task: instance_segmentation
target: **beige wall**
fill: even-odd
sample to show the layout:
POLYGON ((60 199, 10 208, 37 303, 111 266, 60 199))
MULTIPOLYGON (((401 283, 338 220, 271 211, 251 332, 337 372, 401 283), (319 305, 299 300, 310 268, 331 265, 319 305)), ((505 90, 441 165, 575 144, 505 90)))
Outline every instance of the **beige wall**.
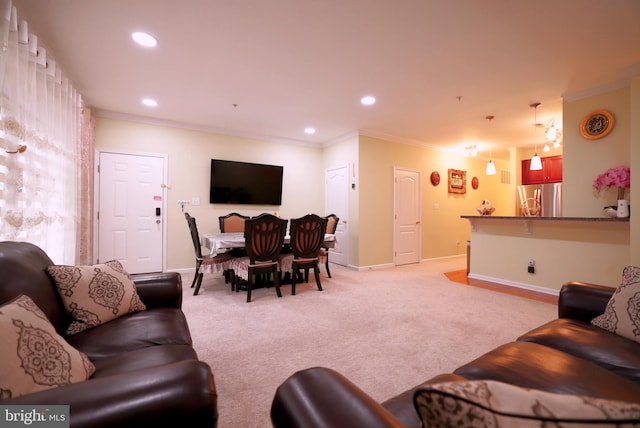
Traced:
POLYGON ((564 102, 564 154, 563 165, 564 215, 579 217, 603 217, 603 206, 617 204, 617 192, 615 188, 608 189, 597 194, 592 189, 593 182, 597 175, 604 172, 609 168, 624 164, 630 165, 630 95, 629 87, 572 102, 564 102), (606 109, 614 115, 615 125, 611 133, 604 138, 596 140, 586 140, 581 136, 579 126, 584 116, 597 109, 606 109))
MULTIPOLYGON (((631 183, 631 188, 636 189, 640 188, 640 175, 634 172, 638 171, 637 166, 640 167, 640 74, 631 80, 630 91, 630 117, 632 118, 630 126, 630 164, 632 168, 631 183)), ((630 246, 630 263, 640 267, 640 239, 631 239, 630 246)), ((636 215, 631 215, 631 225, 630 236, 640 237, 640 216, 636 215)), ((640 192, 636 191, 630 191, 630 206, 640 207, 640 192)))
MULTIPOLYGON (((632 212, 629 223, 592 222, 580 221, 575 223, 559 222, 531 222, 532 231, 525 231, 524 221, 516 220, 499 223, 478 220, 478 230, 472 234, 471 276, 523 287, 536 287, 558 290, 564 281, 578 280, 616 286, 620 283, 622 268, 627 265, 640 265, 640 240, 631 238, 640 230, 640 217, 632 212), (530 257, 536 261, 536 273, 532 275, 525 270, 530 257)), ((615 204, 617 197, 615 188, 598 195, 593 192, 592 185, 596 175, 621 164, 630 165, 632 172, 632 190, 640 186, 640 180, 635 172, 640 164, 640 121, 631 119, 640 117, 640 77, 631 80, 630 86, 574 101, 565 101, 563 115, 563 205, 564 217, 604 217, 603 206, 615 204), (590 112, 599 109, 609 110, 615 118, 615 127, 607 137, 597 140, 586 140, 581 136, 579 126, 584 116, 590 112)), ((640 206, 639 194, 630 190, 630 206, 640 206)), ((518 151, 519 158, 532 154, 518 151)))
POLYGON ((511 220, 504 219, 476 220, 477 230, 472 235, 471 277, 540 291, 547 290, 559 290, 563 283, 569 281, 581 281, 613 286, 619 285, 622 270, 628 261, 627 257, 629 249, 629 222, 596 222, 561 220, 539 220, 529 221, 528 230, 525 226, 525 216, 521 219, 511 220), (531 274, 527 272, 528 262, 531 258, 535 263, 535 273, 531 274))
MULTIPOLYGON (((393 261, 393 167, 420 170, 422 178, 422 259, 464 254, 470 234, 469 222, 460 215, 475 215, 483 199, 489 199, 496 208, 495 216, 515 214, 515 185, 520 183, 520 160, 531 156, 532 150, 511 150, 512 160, 505 162, 494 159, 499 174, 489 177, 484 174, 487 159, 467 157, 424 146, 406 144, 355 134, 320 149, 155 125, 100 118, 96 130, 96 148, 168 155, 168 204, 167 269, 191 268, 193 255, 182 212, 176 200, 200 197, 203 205, 186 207, 197 219, 201 231, 218 230, 217 216, 233 211, 253 215, 266 211, 277 211, 286 219, 311 212, 324 213, 324 173, 327 168, 347 165, 356 178, 356 188, 349 191, 349 265, 360 268, 391 265, 393 261), (229 206, 208 204, 210 158, 215 158, 284 165, 285 169, 282 207, 229 206), (449 168, 464 170, 467 174, 467 193, 463 195, 447 193, 447 172, 449 168), (433 170, 441 174, 441 185, 433 186, 428 178, 433 170), (502 170, 509 172, 511 183, 501 184, 502 170), (471 179, 476 175, 480 183, 478 190, 471 189, 471 179)), ((591 185, 596 174, 612 166, 631 162, 632 170, 640 151, 630 141, 638 141, 640 122, 632 123, 631 117, 640 117, 640 78, 635 78, 630 87, 571 102, 565 102, 563 149, 544 153, 539 146, 538 151, 542 156, 560 154, 564 156, 564 216, 602 217, 602 207, 613 202, 614 195, 593 196, 591 185), (578 125, 585 114, 600 107, 610 110, 616 118, 616 128, 607 138, 588 142, 580 136, 578 125)), ((640 243, 629 242, 629 261, 640 264, 640 243)), ((527 247, 520 248, 515 240, 507 243, 512 252, 529 258, 527 247)), ((640 218, 631 216, 631 231, 640 229, 640 218)), ((513 278, 521 274, 522 264, 513 262, 513 278)), ((631 205, 640 203, 631 193, 631 205)), ((640 185, 636 177, 632 185, 640 185)), ((595 261, 598 254, 591 254, 595 261)))
POLYGON ((249 215, 256 215, 262 212, 278 212, 283 219, 297 217, 311 212, 324 213, 324 166, 321 160, 321 149, 221 135, 191 130, 101 118, 96 123, 96 148, 104 150, 119 150, 127 152, 162 154, 168 157, 168 185, 171 189, 166 192, 168 205, 167 214, 167 269, 181 269, 194 267, 194 254, 185 219, 177 200, 190 200, 194 197, 200 197, 201 206, 185 206, 185 210, 197 219, 199 231, 219 231, 218 217, 234 211, 249 215), (280 165, 284 166, 282 207, 209 204, 210 161, 214 158, 280 165))
MULTIPOLYGON (((423 147, 397 143, 355 134, 324 148, 312 148, 177 128, 104 118, 98 118, 96 130, 96 146, 98 150, 105 150, 166 155, 168 160, 167 224, 167 269, 189 269, 193 263, 192 249, 181 209, 177 201, 200 197, 201 206, 186 205, 185 209, 197 218, 200 231, 218 231, 217 217, 234 210, 249 215, 277 211, 286 219, 312 212, 324 213, 324 171, 329 168, 347 164, 356 177, 356 187, 349 190, 349 265, 359 268, 393 264, 393 167, 421 170, 423 197, 422 259, 464 254, 469 236, 469 225, 459 216, 475 214, 483 199, 489 199, 496 208, 496 215, 510 215, 512 185, 500 184, 500 175, 485 177, 486 159, 470 158, 423 147), (210 205, 208 201, 210 167, 208 162, 212 158, 284 165, 283 206, 210 205), (463 195, 447 193, 447 168, 467 170, 467 193, 463 195), (433 187, 428 179, 432 171, 438 171, 443 179, 438 187, 433 187), (478 190, 473 190, 470 181, 476 175, 480 183, 478 190)), ((494 160, 499 171, 509 169, 509 164, 494 160)))
POLYGON ((469 226, 467 221, 460 218, 461 215, 475 215, 483 199, 489 199, 496 208, 494 215, 511 215, 511 197, 514 187, 508 184, 500 184, 500 170, 508 170, 508 164, 495 161, 499 173, 494 176, 485 176, 486 159, 474 158, 414 145, 396 143, 361 135, 359 141, 360 164, 359 179, 360 183, 359 266, 364 267, 393 263, 393 179, 394 167, 421 170, 422 186, 422 259, 435 258, 466 253, 466 242, 469 238, 469 226), (447 172, 449 168, 467 171, 467 194, 448 194, 447 172), (442 179, 438 186, 433 186, 430 181, 431 171, 438 171, 442 179), (475 175, 479 180, 479 187, 475 191, 471 186, 471 180, 475 175))

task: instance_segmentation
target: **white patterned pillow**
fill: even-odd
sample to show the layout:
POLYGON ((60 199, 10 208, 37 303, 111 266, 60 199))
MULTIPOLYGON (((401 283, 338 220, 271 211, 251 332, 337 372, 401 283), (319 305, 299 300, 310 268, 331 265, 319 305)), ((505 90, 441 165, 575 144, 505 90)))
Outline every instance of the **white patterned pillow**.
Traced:
POLYGON ((623 269, 623 277, 621 285, 618 287, 609 301, 603 314, 591 320, 591 324, 598 327, 640 343, 640 267, 632 266, 628 266, 623 269))
POLYGON ((632 427, 640 423, 640 404, 622 402, 583 396, 550 393, 545 391, 529 389, 491 380, 450 382, 431 385, 414 393, 414 403, 425 428, 452 427, 516 427, 520 428, 545 427, 632 427))
POLYGON ((40 308, 27 295, 21 295, 0 307, 0 335, 3 345, 0 349, 0 400, 13 398, 30 393, 86 380, 94 373, 95 367, 85 354, 72 347, 60 336, 40 308))
POLYGON ((120 263, 115 260, 101 264, 90 266, 67 266, 59 265, 49 266, 47 270, 53 279, 67 311, 73 319, 65 333, 69 334, 75 334, 102 324, 129 313, 145 310, 145 305, 139 298, 135 285, 120 263))

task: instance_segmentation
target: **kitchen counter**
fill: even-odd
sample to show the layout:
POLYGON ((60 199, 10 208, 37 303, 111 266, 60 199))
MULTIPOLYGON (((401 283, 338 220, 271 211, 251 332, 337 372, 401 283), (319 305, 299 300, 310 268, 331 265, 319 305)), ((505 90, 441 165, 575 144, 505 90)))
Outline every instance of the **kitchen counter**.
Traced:
POLYGON ((502 219, 527 220, 538 221, 548 220, 559 221, 581 221, 598 222, 602 221, 607 222, 629 222, 630 218, 628 217, 624 218, 612 217, 551 217, 529 216, 497 216, 487 215, 489 216, 471 215, 466 216, 464 215, 460 218, 471 219, 487 219, 485 220, 502 219))
POLYGON ((594 217, 545 217, 468 215, 460 217, 468 220, 471 226, 469 277, 532 290, 556 294, 564 282, 573 280, 599 283, 616 287, 620 282, 622 269, 629 263, 630 227, 629 218, 594 217), (529 273, 528 266, 531 261, 534 265, 534 273, 529 273))
POLYGON ((590 222, 619 223, 629 223, 630 219, 629 217, 624 218, 612 217, 551 217, 529 216, 490 216, 472 215, 466 216, 464 215, 460 217, 470 221, 472 230, 477 229, 477 220, 488 221, 515 220, 524 222, 525 233, 531 233, 534 222, 563 222, 567 223, 574 222, 590 222))

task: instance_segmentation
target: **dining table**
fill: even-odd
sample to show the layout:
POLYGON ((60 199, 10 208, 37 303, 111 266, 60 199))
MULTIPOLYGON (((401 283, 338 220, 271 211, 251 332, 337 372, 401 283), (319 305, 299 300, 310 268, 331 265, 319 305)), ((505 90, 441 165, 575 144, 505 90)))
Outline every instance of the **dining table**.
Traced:
MULTIPOLYGON (((202 233, 200 236, 201 245, 210 250, 212 254, 216 253, 222 250, 226 250, 236 248, 245 248, 245 241, 244 232, 217 233, 202 233)), ((326 233, 323 242, 323 248, 335 248, 336 238, 335 234, 326 233)), ((284 239, 284 244, 288 244, 290 241, 290 235, 287 234, 284 239)))

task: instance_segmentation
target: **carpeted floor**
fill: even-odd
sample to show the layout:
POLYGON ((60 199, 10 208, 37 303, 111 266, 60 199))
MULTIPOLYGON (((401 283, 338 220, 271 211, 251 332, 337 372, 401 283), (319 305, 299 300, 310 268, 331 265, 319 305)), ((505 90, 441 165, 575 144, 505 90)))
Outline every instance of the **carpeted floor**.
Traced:
POLYGON ((189 287, 193 275, 183 275, 185 287, 183 307, 191 327, 194 346, 200 358, 212 366, 219 398, 220 428, 270 427, 270 404, 277 386, 294 372, 311 366, 326 366, 341 372, 377 401, 383 401, 440 373, 447 372, 543 323, 556 318, 557 307, 551 304, 450 281, 444 273, 463 269, 467 260, 465 256, 379 270, 357 271, 332 264, 332 278, 328 278, 322 269, 323 292, 318 291, 313 282, 297 286, 297 295, 290 295, 290 286, 283 286, 283 298, 277 298, 274 288, 254 290, 251 303, 246 303, 246 292, 233 293, 220 275, 206 275, 199 295, 194 297, 189 287))

